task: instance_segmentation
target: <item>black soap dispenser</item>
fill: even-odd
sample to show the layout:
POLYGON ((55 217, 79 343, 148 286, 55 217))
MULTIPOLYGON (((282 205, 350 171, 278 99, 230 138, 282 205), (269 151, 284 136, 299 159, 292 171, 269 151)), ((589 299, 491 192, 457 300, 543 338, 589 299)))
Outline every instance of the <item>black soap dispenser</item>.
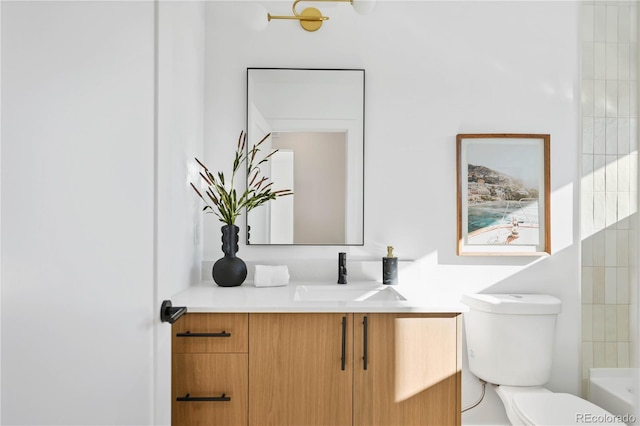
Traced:
POLYGON ((382 267, 383 271, 382 276, 382 280, 383 284, 393 285, 398 283, 397 268, 398 262, 398 258, 393 256, 393 247, 388 245, 387 250, 387 257, 382 257, 382 267))

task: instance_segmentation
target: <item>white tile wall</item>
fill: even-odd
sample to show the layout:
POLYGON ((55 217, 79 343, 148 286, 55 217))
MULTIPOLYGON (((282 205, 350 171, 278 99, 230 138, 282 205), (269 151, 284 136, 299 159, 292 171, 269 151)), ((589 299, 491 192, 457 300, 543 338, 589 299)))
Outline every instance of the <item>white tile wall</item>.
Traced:
POLYGON ((582 161, 581 204, 582 254, 582 353, 583 394, 587 394, 589 367, 629 367, 631 358, 632 336, 630 322, 630 306, 638 289, 638 280, 633 278, 632 260, 638 258, 637 248, 638 231, 632 216, 638 212, 638 14, 637 3, 632 1, 582 2, 582 161))

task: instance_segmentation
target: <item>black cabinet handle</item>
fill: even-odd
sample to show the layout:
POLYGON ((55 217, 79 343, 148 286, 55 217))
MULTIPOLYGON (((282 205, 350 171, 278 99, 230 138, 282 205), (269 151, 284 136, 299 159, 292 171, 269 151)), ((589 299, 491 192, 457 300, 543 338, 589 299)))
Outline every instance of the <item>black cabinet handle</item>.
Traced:
POLYGON ((188 393, 183 397, 177 397, 175 401, 184 402, 228 402, 232 400, 224 393, 218 397, 191 397, 188 393))
POLYGON ((182 333, 177 333, 176 336, 179 337, 231 337, 231 333, 227 333, 226 331, 223 331, 219 333, 192 333, 189 331, 182 333))
POLYGON ((363 320, 363 369, 367 371, 368 359, 368 317, 364 315, 363 320))
POLYGON ((345 370, 346 356, 346 325, 347 321, 346 317, 342 317, 342 340, 341 344, 342 344, 341 366, 341 370, 345 370))

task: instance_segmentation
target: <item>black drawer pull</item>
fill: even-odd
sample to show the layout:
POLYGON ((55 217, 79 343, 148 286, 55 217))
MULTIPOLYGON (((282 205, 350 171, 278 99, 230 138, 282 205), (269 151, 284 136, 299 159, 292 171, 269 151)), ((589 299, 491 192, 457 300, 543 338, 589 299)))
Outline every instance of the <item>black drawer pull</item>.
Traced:
POLYGON ((177 397, 175 401, 184 402, 227 402, 231 401, 231 398, 227 396, 224 392, 221 396, 217 397, 191 397, 190 394, 187 394, 183 397, 177 397))
POLYGON ((177 333, 176 336, 179 337, 231 337, 231 333, 227 333, 226 331, 223 331, 219 333, 192 333, 188 331, 184 333, 177 333))
POLYGON ((364 315, 363 322, 363 369, 367 371, 368 361, 368 317, 364 315))
POLYGON ((342 317, 342 329, 341 350, 341 370, 345 370, 346 354, 346 331, 347 321, 346 317, 342 317))

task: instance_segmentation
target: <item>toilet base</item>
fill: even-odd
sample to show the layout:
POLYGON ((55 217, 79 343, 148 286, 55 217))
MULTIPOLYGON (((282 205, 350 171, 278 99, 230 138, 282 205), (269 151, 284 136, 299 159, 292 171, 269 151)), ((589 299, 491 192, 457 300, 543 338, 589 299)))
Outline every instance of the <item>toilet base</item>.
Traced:
POLYGON ((496 392, 502 401, 508 418, 513 426, 524 426, 523 422, 515 412, 513 408, 513 396, 517 393, 553 393, 542 386, 532 386, 522 387, 498 385, 496 388, 496 392))
POLYGON ((567 425, 582 425, 586 423, 593 423, 592 419, 601 419, 596 422, 601 424, 625 426, 622 420, 600 407, 588 401, 568 393, 554 393, 541 386, 529 387, 498 386, 496 390, 504 405, 508 417, 512 425, 567 425))

